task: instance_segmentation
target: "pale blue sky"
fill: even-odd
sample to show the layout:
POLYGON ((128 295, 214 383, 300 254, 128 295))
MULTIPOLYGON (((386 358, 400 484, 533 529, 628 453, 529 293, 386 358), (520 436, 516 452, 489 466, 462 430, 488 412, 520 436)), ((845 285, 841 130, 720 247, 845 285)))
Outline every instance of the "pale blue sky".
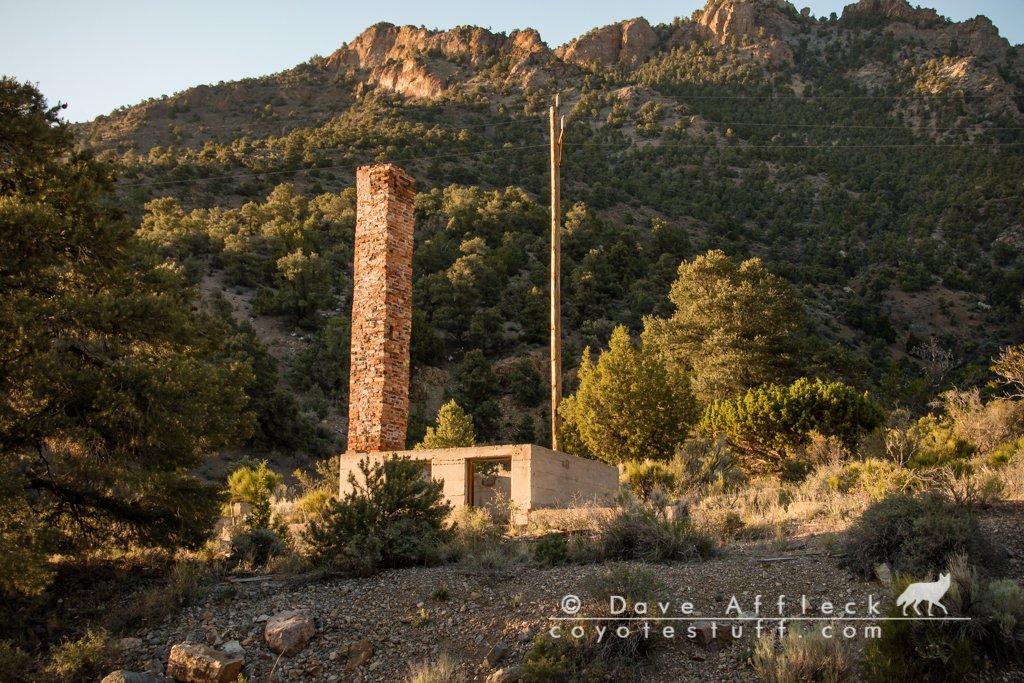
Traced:
MULTIPOLYGON (((23 81, 37 82, 49 100, 70 103, 65 115, 69 121, 86 121, 119 107, 202 84, 268 74, 289 68, 316 54, 327 55, 377 21, 445 29, 460 25, 476 25, 502 32, 531 26, 553 48, 595 27, 642 15, 653 24, 687 15, 705 4, 700 0, 615 2, 600 0, 584 3, 523 0, 496 2, 461 0, 441 3, 400 0, 369 2, 295 0, 289 3, 260 1, 236 2, 185 0, 171 3, 63 0, 36 2, 0 0, 0 72, 23 81)), ((1024 0, 933 0, 924 4, 959 22, 980 13, 988 16, 1012 44, 1024 43, 1024 0)), ((809 6, 816 17, 842 11, 842 0, 795 2, 797 7, 809 6)))

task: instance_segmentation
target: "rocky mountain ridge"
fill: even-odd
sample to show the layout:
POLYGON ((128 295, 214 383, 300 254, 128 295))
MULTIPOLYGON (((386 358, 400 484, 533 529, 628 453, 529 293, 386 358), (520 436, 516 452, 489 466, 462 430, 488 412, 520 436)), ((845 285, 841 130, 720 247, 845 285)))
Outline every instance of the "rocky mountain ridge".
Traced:
MULTIPOLYGON (((897 40, 916 45, 914 52, 919 58, 949 56, 955 63, 943 65, 944 93, 978 88, 994 96, 996 110, 1020 114, 1015 99, 1021 95, 1020 87, 1006 80, 1005 75, 1024 83, 1024 59, 1016 60, 1016 51, 985 15, 959 23, 949 22, 930 9, 914 9, 904 0, 865 0, 846 6, 840 19, 817 19, 784 0, 712 0, 692 17, 654 28, 642 16, 596 29, 552 50, 534 29, 516 30, 507 35, 469 26, 443 31, 378 23, 326 58, 317 57, 291 71, 293 78, 278 79, 281 96, 309 97, 301 71, 310 66, 351 88, 351 93, 315 92, 314 98, 344 106, 350 93, 357 100, 374 87, 413 98, 437 98, 451 89, 470 85, 480 70, 498 68, 505 91, 542 88, 550 79, 575 81, 594 69, 616 65, 633 70, 664 51, 708 43, 717 51, 737 50, 740 62, 751 62, 775 69, 792 67, 803 42, 811 52, 836 37, 836 28, 882 27, 897 40)), ((97 121, 117 120, 130 126, 145 118, 166 118, 175 107, 209 105, 226 114, 246 100, 246 81, 238 83, 198 86, 172 96, 122 109, 97 121)), ((899 79, 898 65, 871 64, 847 76, 873 89, 899 79)))

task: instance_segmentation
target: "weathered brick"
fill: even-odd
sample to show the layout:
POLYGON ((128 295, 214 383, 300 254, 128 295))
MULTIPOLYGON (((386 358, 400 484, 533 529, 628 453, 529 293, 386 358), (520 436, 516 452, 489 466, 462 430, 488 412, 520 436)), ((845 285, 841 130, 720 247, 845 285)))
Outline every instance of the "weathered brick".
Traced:
POLYGON ((360 167, 357 171, 357 219, 355 239, 349 412, 348 451, 378 452, 404 449, 408 415, 408 383, 411 333, 414 179, 392 164, 360 167))

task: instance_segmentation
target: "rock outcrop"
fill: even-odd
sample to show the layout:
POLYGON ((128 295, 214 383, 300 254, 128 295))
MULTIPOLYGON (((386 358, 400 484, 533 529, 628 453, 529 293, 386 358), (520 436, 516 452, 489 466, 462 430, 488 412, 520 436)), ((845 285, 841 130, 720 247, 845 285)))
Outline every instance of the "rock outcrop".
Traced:
POLYGON ((459 74, 459 66, 484 67, 492 57, 501 60, 510 59, 514 78, 515 68, 529 61, 539 66, 552 54, 534 29, 513 31, 507 36, 476 27, 463 27, 441 32, 410 26, 399 27, 383 22, 370 27, 349 44, 344 45, 327 59, 326 67, 338 71, 358 69, 368 73, 360 77, 363 82, 414 97, 435 97, 447 88, 452 78, 459 74))
POLYGON ((780 37, 795 33, 798 29, 784 10, 795 12, 794 6, 783 0, 776 2, 772 0, 749 1, 745 0, 712 0, 705 8, 698 22, 703 37, 717 45, 730 45, 734 38, 741 40, 745 36, 755 41, 762 27, 768 35, 774 34, 780 37))
POLYGON ((575 64, 585 64, 600 61, 607 65, 621 61, 632 66, 639 63, 657 47, 659 40, 647 20, 641 17, 595 29, 583 36, 556 50, 556 54, 566 61, 575 64))
POLYGON ((894 20, 886 29, 892 31, 897 38, 910 38, 924 40, 929 48, 948 52, 954 50, 960 54, 1001 60, 1011 43, 999 35, 998 30, 986 16, 978 15, 973 19, 958 23, 948 23, 932 9, 910 7, 906 0, 861 0, 844 8, 843 16, 881 16, 894 20))
POLYGON ((939 17, 935 9, 915 9, 905 0, 859 0, 859 2, 845 6, 843 12, 844 17, 850 15, 881 16, 914 24, 931 24, 939 21, 939 17))

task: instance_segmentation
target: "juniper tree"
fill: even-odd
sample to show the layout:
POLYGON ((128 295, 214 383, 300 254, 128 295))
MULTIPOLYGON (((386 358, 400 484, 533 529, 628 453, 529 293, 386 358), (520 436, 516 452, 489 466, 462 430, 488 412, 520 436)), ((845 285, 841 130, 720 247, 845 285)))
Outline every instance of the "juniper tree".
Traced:
POLYGON ((579 371, 579 388, 575 394, 563 400, 558 411, 565 421, 562 430, 568 432, 566 443, 581 442, 589 455, 612 464, 644 458, 665 459, 672 457, 676 446, 683 442, 698 416, 696 404, 687 378, 683 373, 669 369, 647 349, 635 347, 625 327, 621 326, 612 331, 609 350, 601 353, 596 366, 590 359, 589 347, 584 351, 582 364, 579 371))
POLYGON ((202 464, 205 455, 242 441, 252 431, 253 417, 246 410, 245 386, 253 377, 247 362, 216 362, 218 348, 228 331, 224 323, 201 312, 194 303, 198 294, 177 270, 141 249, 123 213, 110 199, 115 180, 111 166, 94 158, 90 151, 74 152, 72 133, 36 88, 5 77, 0 82, 0 591, 39 591, 47 582, 49 552, 72 553, 83 539, 98 545, 133 544, 171 548, 200 545, 218 515, 222 488, 202 484, 186 472, 202 464))

